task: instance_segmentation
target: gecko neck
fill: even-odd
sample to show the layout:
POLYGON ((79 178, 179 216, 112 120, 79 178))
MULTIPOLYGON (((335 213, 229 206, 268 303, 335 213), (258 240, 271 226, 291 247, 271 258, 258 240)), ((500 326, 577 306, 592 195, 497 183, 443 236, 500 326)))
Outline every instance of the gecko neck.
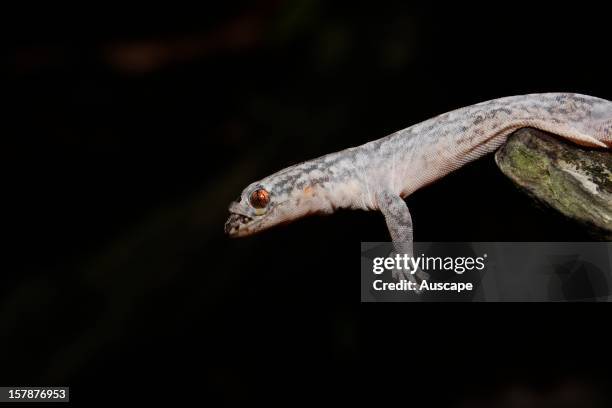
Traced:
POLYGON ((367 176, 367 165, 369 161, 362 153, 362 147, 357 147, 330 154, 311 161, 318 168, 325 167, 325 176, 320 178, 318 173, 309 179, 316 181, 312 184, 316 193, 321 199, 315 204, 320 212, 329 213, 341 208, 350 209, 361 209, 366 210, 374 208, 372 200, 368 193, 367 176))

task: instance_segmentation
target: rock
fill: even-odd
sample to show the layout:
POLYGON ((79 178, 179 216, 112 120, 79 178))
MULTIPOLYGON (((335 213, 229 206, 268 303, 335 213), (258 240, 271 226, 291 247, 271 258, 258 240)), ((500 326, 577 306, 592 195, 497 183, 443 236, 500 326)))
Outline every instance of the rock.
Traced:
POLYGON ((559 211, 566 216, 584 224, 590 231, 594 237, 606 240, 612 239, 612 154, 609 150, 586 148, 561 139, 549 133, 525 127, 510 135, 507 142, 495 153, 495 161, 502 172, 524 191, 540 202, 559 211))

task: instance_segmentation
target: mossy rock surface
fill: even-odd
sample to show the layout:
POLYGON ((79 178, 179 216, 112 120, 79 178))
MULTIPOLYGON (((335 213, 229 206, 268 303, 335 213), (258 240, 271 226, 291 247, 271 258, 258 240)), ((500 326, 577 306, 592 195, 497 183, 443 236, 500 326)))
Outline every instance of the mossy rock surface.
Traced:
POLYGON ((571 143, 551 134, 534 129, 524 128, 510 135, 507 142, 495 153, 495 160, 501 171, 523 190, 540 202, 559 211, 566 216, 584 224, 595 237, 606 240, 612 239, 612 154, 609 150, 585 148, 571 143))

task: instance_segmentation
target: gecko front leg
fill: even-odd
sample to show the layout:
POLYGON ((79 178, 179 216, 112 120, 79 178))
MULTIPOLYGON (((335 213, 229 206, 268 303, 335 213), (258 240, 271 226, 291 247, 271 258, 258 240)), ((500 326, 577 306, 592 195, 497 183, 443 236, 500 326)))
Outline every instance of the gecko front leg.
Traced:
MULTIPOLYGON (((408 207, 401 197, 389 191, 381 191, 376 196, 379 209, 385 217, 386 223, 394 245, 395 254, 406 255, 413 258, 413 230, 412 219, 408 207)), ((415 272, 404 269, 395 269, 392 273, 393 278, 399 281, 403 279, 418 284, 416 277, 423 281, 430 276, 418 267, 415 272)))

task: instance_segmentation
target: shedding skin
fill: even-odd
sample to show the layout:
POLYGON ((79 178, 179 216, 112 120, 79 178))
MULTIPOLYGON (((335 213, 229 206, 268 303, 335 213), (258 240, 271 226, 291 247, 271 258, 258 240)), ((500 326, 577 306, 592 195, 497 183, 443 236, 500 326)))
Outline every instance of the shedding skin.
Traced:
MULTIPOLYGON (((384 216, 396 252, 412 255, 413 229, 410 213, 403 199, 422 187, 432 183, 468 163, 496 150, 505 142, 509 134, 523 127, 530 127, 542 130, 583 146, 609 149, 612 145, 612 102, 592 96, 569 93, 544 93, 513 96, 487 101, 448 112, 366 144, 327 155, 289 167, 249 185, 229 208, 231 214, 225 225, 225 232, 232 237, 240 237, 257 233, 278 224, 289 222, 307 215, 317 213, 328 214, 339 208, 381 211, 384 216), (264 209, 249 200, 255 192, 255 197, 267 196, 268 200, 264 209)), ((424 280, 423 271, 412 271, 407 278, 414 281, 412 273, 424 280)), ((394 273, 395 278, 403 277, 394 273)))

